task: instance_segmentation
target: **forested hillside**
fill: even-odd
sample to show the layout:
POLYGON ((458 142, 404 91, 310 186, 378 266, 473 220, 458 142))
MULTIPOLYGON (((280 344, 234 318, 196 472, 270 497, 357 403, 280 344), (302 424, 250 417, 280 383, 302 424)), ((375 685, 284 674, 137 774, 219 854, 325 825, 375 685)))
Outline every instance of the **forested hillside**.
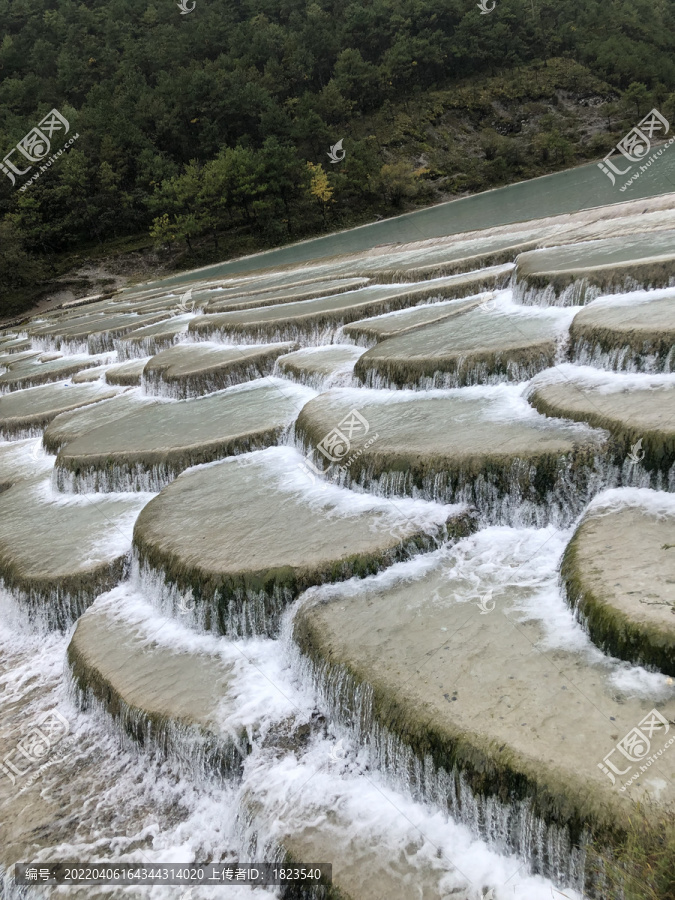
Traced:
POLYGON ((184 266, 291 240, 541 173, 602 156, 653 105, 675 118, 675 0, 582 0, 497 0, 495 11, 483 16, 473 0, 197 0, 193 12, 182 16, 174 0, 95 0, 0 0, 4 35, 0 47, 0 148, 3 156, 53 107, 66 117, 77 140, 42 177, 23 191, 2 175, 0 194, 0 281, 6 309, 19 307, 34 295, 33 286, 72 265, 74 253, 94 255, 135 246, 163 247, 172 265, 184 266), (343 139, 344 161, 331 165, 327 150, 343 139))

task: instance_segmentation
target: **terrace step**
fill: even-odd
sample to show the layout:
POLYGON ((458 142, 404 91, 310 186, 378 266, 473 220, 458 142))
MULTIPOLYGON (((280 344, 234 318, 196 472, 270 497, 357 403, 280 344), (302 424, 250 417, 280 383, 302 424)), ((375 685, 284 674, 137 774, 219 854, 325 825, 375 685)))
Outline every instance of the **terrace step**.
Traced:
POLYGON ((71 375, 86 369, 99 366, 108 359, 104 356, 77 355, 56 358, 40 363, 40 357, 28 359, 12 367, 0 376, 0 393, 7 393, 63 380, 71 375))
POLYGON ((499 388, 428 392, 392 392, 336 388, 308 402, 299 416, 294 430, 304 449, 311 449, 313 466, 331 480, 389 497, 410 496, 443 502, 463 502, 477 506, 482 522, 520 524, 570 523, 607 479, 607 433, 534 415, 518 388, 503 386, 499 388), (352 427, 355 410, 358 428, 352 427))
POLYGON ((279 375, 318 390, 324 390, 333 385, 352 382, 354 365, 364 351, 360 348, 350 345, 332 344, 327 346, 305 348, 278 358, 275 369, 279 375))
POLYGON ((382 768, 401 779, 418 795, 447 807, 456 820, 529 862, 532 870, 577 887, 582 845, 589 831, 601 846, 618 840, 629 830, 635 802, 649 798, 649 827, 675 800, 675 749, 672 743, 675 701, 664 677, 645 688, 637 677, 594 655, 589 640, 572 626, 572 614, 557 591, 557 564, 564 539, 558 534, 487 529, 418 564, 417 560, 368 579, 313 589, 294 619, 294 637, 328 706, 330 718, 349 728, 355 742, 366 746, 382 768), (632 763, 616 749, 617 742, 642 724, 650 738, 638 746, 632 763), (623 774, 612 774, 606 758, 623 774), (536 567, 528 562, 538 549, 536 567))
POLYGON ((323 298, 197 317, 189 326, 190 332, 201 337, 212 336, 265 341, 298 340, 305 344, 325 343, 338 328, 360 319, 415 305, 421 301, 436 298, 458 298, 501 286, 508 281, 513 266, 502 266, 427 281, 398 284, 370 285, 361 289, 323 298))
POLYGON ((675 499, 673 495, 646 490, 620 489, 599 496, 585 516, 566 549, 562 564, 561 573, 568 599, 594 642, 606 652, 634 663, 654 667, 671 676, 675 675, 675 499))
POLYGON ((263 290, 251 291, 233 289, 227 292, 228 296, 222 299, 214 299, 209 302, 205 309, 208 314, 232 310, 265 306, 330 296, 363 287, 368 283, 368 279, 356 277, 308 282, 275 289, 267 288, 263 290))
POLYGON ((70 411, 60 413, 48 424, 43 436, 43 445, 49 453, 57 454, 63 445, 98 427, 121 418, 140 409, 142 405, 157 402, 141 395, 139 391, 114 391, 110 389, 102 395, 101 402, 75 408, 70 411))
POLYGON ((160 490, 186 468, 269 446, 292 424, 301 408, 315 393, 309 390, 271 377, 192 400, 140 404, 133 399, 103 406, 87 416, 72 417, 67 423, 56 422, 46 439, 50 446, 65 440, 55 463, 56 482, 61 490, 81 492, 100 491, 160 490))
POLYGON ((547 316, 510 304, 506 301, 496 301, 492 308, 478 308, 416 328, 378 343, 361 357, 355 367, 355 374, 368 387, 385 388, 389 387, 428 389, 510 381, 526 380, 555 362, 558 344, 566 335, 571 316, 561 310, 547 316))
POLYGON ((612 455, 615 463, 621 466, 621 484, 675 490, 675 378, 642 375, 626 376, 597 371, 589 368, 564 365, 551 373, 544 373, 530 385, 529 401, 541 414, 584 422, 596 427, 606 429, 612 436, 612 455))
POLYGON ((79 619, 68 648, 68 662, 82 707, 96 701, 119 722, 120 727, 144 745, 150 745, 179 760, 195 774, 230 776, 238 774, 248 746, 245 728, 228 726, 227 718, 236 710, 236 696, 232 696, 232 683, 238 653, 227 645, 219 646, 213 638, 197 638, 177 623, 163 621, 146 602, 127 585, 123 585, 102 596, 79 619))
POLYGON ((182 399, 197 397, 271 374, 276 358, 296 349, 298 345, 291 343, 261 344, 230 346, 208 342, 177 345, 154 356, 146 363, 142 377, 142 384, 147 393, 182 399))
POLYGON ((134 550, 148 593, 159 594, 168 609, 176 612, 180 596, 191 590, 196 605, 191 619, 198 626, 220 634, 275 633, 282 610, 307 586, 372 573, 400 558, 428 549, 449 532, 465 532, 468 527, 463 508, 407 500, 391 501, 354 494, 334 486, 313 484, 303 470, 302 457, 289 447, 273 447, 266 450, 184 472, 145 508, 135 527, 134 550))
POLYGON ((0 396, 0 437, 7 439, 15 439, 37 436, 58 414, 91 404, 104 399, 116 396, 120 392, 117 388, 95 384, 71 385, 64 383, 57 383, 44 386, 17 391, 0 396))
POLYGON ((425 325, 459 315, 481 305, 490 303, 494 297, 494 292, 467 299, 443 301, 402 310, 368 319, 364 319, 343 328, 343 334, 360 346, 371 347, 382 341, 425 325))
POLYGON ((54 321, 29 325, 26 330, 29 336, 47 348, 81 350, 85 350, 91 354, 114 350, 115 339, 144 326, 166 319, 171 315, 166 307, 145 315, 117 311, 112 301, 106 301, 106 311, 94 312, 88 309, 86 314, 80 311, 65 315, 54 321))
POLYGON ((597 301, 577 314, 570 327, 570 354, 576 362, 617 370, 645 372, 675 372, 675 292, 670 290, 665 292, 651 292, 624 296, 619 299, 609 298, 597 301))
POLYGON ((542 305, 584 305, 602 294, 621 293, 639 288, 666 288, 675 281, 675 231, 664 230, 646 234, 639 233, 526 252, 518 257, 514 280, 514 298, 524 303, 542 305))
POLYGON ((133 331, 127 335, 118 339, 114 343, 120 360, 126 360, 153 356, 173 346, 179 337, 187 332, 188 324, 195 317, 191 314, 184 314, 175 316, 133 331))
POLYGON ((116 365, 109 367, 106 371, 104 376, 106 383, 114 385, 127 386, 131 387, 136 386, 140 386, 142 374, 149 357, 144 358, 135 359, 116 365))
POLYGON ((77 619, 98 594, 111 588, 122 577, 130 547, 133 524, 142 507, 150 498, 146 495, 133 495, 126 498, 97 498, 95 505, 86 497, 66 497, 53 493, 49 476, 19 482, 0 494, 0 583, 35 617, 45 622, 50 627, 67 628, 77 619))

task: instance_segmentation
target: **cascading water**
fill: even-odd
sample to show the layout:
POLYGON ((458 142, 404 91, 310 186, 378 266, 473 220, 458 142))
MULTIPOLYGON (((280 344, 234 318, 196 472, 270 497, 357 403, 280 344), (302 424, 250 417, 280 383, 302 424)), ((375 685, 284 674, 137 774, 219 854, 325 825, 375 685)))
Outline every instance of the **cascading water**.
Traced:
MULTIPOLYGON (((127 557, 107 574, 120 585, 98 597, 61 590, 23 592, 0 579, 0 661, 20 675, 0 693, 0 750, 9 753, 22 727, 56 704, 71 724, 66 754, 35 769, 6 801, 10 816, 26 815, 31 837, 10 829, 0 867, 13 856, 42 861, 57 855, 152 861, 165 858, 303 860, 309 850, 333 854, 344 865, 343 877, 359 887, 359 875, 348 866, 360 842, 369 867, 393 879, 418 878, 430 895, 473 900, 488 886, 518 883, 522 900, 544 900, 556 883, 570 894, 585 888, 587 831, 542 816, 523 790, 477 790, 467 768, 439 765, 432 752, 421 752, 378 719, 373 688, 344 664, 309 654, 294 629, 314 587, 303 597, 269 577, 260 589, 236 587, 226 595, 218 573, 194 578, 189 549, 170 576, 154 557, 130 548, 127 557), (192 662, 221 662, 230 680, 209 722, 196 726, 185 713, 191 688, 177 664, 176 678, 188 699, 180 715, 162 695, 162 685, 141 674, 131 688, 144 690, 156 705, 134 705, 116 685, 117 672, 99 643, 80 651, 72 642, 67 671, 59 671, 69 639, 62 633, 83 617, 103 611, 107 604, 118 610, 120 622, 139 625, 135 652, 154 651, 192 662), (43 663, 35 686, 29 676, 36 645, 42 645, 43 663), (62 800, 66 808, 65 822, 57 824, 54 808, 62 800), (74 805, 93 797, 84 814, 74 805)), ((351 503, 368 494, 391 501, 407 498, 474 507, 476 516, 467 530, 494 528, 493 542, 520 529, 546 530, 545 543, 556 529, 569 529, 598 491, 621 485, 675 491, 675 469, 653 472, 633 460, 619 459, 607 448, 555 461, 512 460, 500 470, 427 472, 418 480, 408 471, 380 471, 372 461, 324 470, 324 480, 352 490, 351 503)), ((54 465, 52 486, 62 494, 86 494, 92 507, 107 493, 158 492, 174 481, 181 470, 168 463, 106 463, 98 467, 54 465)), ((94 353, 116 349, 118 360, 129 360, 201 338, 193 332, 127 342, 113 329, 81 339, 34 337, 34 347, 94 353)), ((345 343, 374 347, 368 338, 349 339, 338 316, 334 320, 253 325, 235 338, 267 342, 294 340, 306 348, 345 343)), ((510 361, 499 374, 479 364, 457 375, 437 373, 413 385, 420 396, 433 389, 527 381, 552 361, 543 354, 526 366, 510 361)), ((429 533, 387 550, 359 583, 368 585, 403 559, 431 565, 427 557, 452 543, 429 533)), ((196 396, 262 376, 256 366, 243 366, 229 378, 176 387, 157 375, 144 377, 144 391, 172 398, 196 396)), ((524 304, 566 306, 589 302, 600 292, 580 279, 559 292, 515 284, 515 297, 524 304)), ((349 366, 336 374, 286 374, 277 360, 273 374, 325 391, 332 386, 357 388, 349 366)), ((632 367, 626 349, 605 356, 583 344, 576 351, 578 359, 608 369, 632 367)), ((278 427, 276 442, 296 447, 323 470, 311 440, 278 427)), ((337 550, 328 581, 346 582, 355 571, 337 550)), ((226 450, 230 456, 262 449, 266 441, 244 436, 226 450)), ((372 369, 365 378, 366 388, 382 392, 393 384, 372 369)), ((25 896, 0 868, 7 900, 25 896)), ((575 628, 575 609, 555 610, 565 629, 575 628)), ((235 343, 234 335, 218 325, 212 333, 226 346, 235 343)), ((346 516, 338 499, 330 499, 326 518, 346 516)), ((624 677, 656 681, 656 674, 630 671, 624 677)), ((255 895, 243 886, 230 894, 238 900, 255 895)), ((638 365, 648 372, 656 364, 647 355, 638 365)), ((171 897, 170 889, 155 888, 152 897, 171 897)), ((533 535, 515 535, 527 545, 533 535)), ((516 560, 506 572, 526 565, 516 560)), ((315 900, 329 900, 320 888, 315 900)))
POLYGON ((607 488, 624 485, 663 489, 672 481, 673 473, 667 476, 660 473, 650 474, 641 466, 627 462, 620 467, 606 454, 591 455, 576 466, 572 460, 559 459, 547 490, 537 498, 533 486, 537 478, 537 465, 521 459, 513 460, 505 472, 475 475, 468 471, 433 473, 425 475, 420 484, 409 471, 393 471, 375 475, 374 462, 356 467, 356 476, 350 467, 338 465, 325 466, 325 461, 306 438, 293 431, 288 441, 308 458, 326 479, 340 486, 387 498, 410 497, 441 503, 466 504, 477 509, 479 525, 502 524, 514 527, 544 527, 551 522, 559 527, 568 527, 598 492, 607 488))
POLYGON ((329 718, 342 726, 356 745, 367 747, 373 764, 387 774, 392 782, 416 800, 431 803, 455 821, 460 822, 500 853, 513 853, 527 860, 531 872, 544 875, 559 885, 567 885, 579 890, 583 889, 586 835, 582 836, 577 845, 573 845, 568 830, 544 821, 536 815, 527 801, 503 803, 493 796, 480 796, 472 791, 463 773, 455 768, 450 772, 436 766, 429 754, 422 760, 401 739, 379 724, 373 713, 373 695, 370 686, 358 683, 344 667, 327 664, 314 665, 310 659, 297 653, 292 642, 287 642, 300 678, 310 680, 320 697, 329 718))
POLYGON ((551 364, 550 358, 542 354, 540 358, 526 365, 509 360, 501 367, 502 371, 494 372, 486 363, 467 367, 461 358, 457 360, 456 372, 437 372, 432 376, 422 376, 418 380, 402 385, 376 369, 369 369, 363 381, 363 387, 379 390, 389 390, 401 387, 423 391, 439 389, 447 389, 477 385, 493 385, 507 382, 521 383, 529 380, 551 364))
MULTIPOLYGON (((526 278, 520 279, 516 273, 513 286, 513 295, 514 301, 526 305, 546 307, 557 306, 577 306, 590 303, 603 293, 600 289, 590 284, 584 277, 574 281, 558 292, 553 285, 538 286, 530 284, 526 278)), ((631 290, 641 286, 629 278, 622 287, 621 292, 631 290)))
POLYGON ((575 345, 573 357, 575 363, 579 365, 590 366, 611 371, 638 373, 661 373, 666 374, 675 371, 675 348, 671 349, 665 358, 657 354, 644 353, 638 354, 633 347, 627 346, 610 351, 605 351, 597 344, 593 344, 588 341, 580 341, 575 345))
POLYGON ((92 467, 82 470, 73 471, 57 464, 53 470, 52 481, 55 490, 68 493, 92 494, 97 493, 138 492, 158 492, 176 478, 180 471, 166 464, 156 464, 149 467, 139 463, 123 463, 100 469, 92 467))

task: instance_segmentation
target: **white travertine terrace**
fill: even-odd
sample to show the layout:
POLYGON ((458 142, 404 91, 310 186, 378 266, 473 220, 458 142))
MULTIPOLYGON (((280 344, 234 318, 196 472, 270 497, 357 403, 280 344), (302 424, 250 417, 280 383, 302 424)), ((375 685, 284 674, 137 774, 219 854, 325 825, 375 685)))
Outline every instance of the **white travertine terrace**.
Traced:
MULTIPOLYGON (((554 884, 577 900, 588 885, 588 839, 610 849, 622 840, 637 802, 649 799, 646 829, 675 804, 675 750, 663 752, 675 720, 673 605, 675 458, 675 293, 672 286, 675 197, 671 195, 613 206, 222 277, 207 271, 121 291, 113 297, 54 310, 0 334, 0 626, 42 629, 45 695, 57 694, 67 629, 70 701, 115 721, 120 732, 231 798, 242 845, 253 855, 306 862, 332 858, 341 900, 409 900, 421 885, 426 897, 472 898, 519 876, 532 900, 549 897, 554 884), (612 780, 613 747, 655 712, 650 764, 637 760, 612 780)), ((81 761, 84 749, 69 745, 73 760, 19 794, 0 776, 0 805, 19 826, 0 826, 0 868, 45 847, 61 805, 78 822, 72 798, 93 794, 113 750, 103 741, 102 762, 81 761)), ((8 708, 13 721, 40 702, 26 677, 8 708)), ((36 648, 19 642, 7 655, 23 672, 36 648)), ((58 845, 79 846, 66 822, 58 845)), ((0 759, 13 747, 0 728, 0 759)), ((96 835, 106 827, 90 809, 96 835)))

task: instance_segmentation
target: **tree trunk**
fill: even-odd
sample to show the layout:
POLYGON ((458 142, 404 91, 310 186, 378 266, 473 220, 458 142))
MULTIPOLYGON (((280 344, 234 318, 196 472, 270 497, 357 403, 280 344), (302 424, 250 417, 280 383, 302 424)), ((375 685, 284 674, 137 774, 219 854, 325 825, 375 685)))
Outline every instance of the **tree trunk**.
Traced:
POLYGON ((284 207, 286 214, 286 218, 288 234, 291 235, 293 234, 291 221, 291 217, 288 202, 286 197, 284 193, 282 193, 281 196, 284 207))

